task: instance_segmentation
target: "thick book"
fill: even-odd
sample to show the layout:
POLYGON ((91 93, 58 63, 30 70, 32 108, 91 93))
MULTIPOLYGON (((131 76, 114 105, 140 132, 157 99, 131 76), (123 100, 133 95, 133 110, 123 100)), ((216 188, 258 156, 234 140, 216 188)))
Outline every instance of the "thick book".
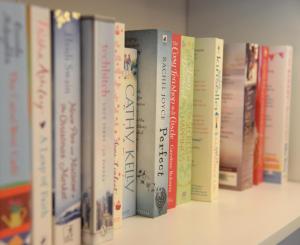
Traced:
POLYGON ((290 107, 292 79, 292 72, 293 50, 291 46, 269 46, 269 70, 268 74, 267 97, 266 120, 265 142, 264 165, 264 181, 274 183, 281 183, 287 180, 288 157, 289 141, 289 129, 290 107))
POLYGON ((167 213, 168 179, 169 136, 169 109, 170 87, 171 59, 171 43, 172 37, 170 32, 158 30, 142 30, 140 31, 126 31, 125 38, 126 47, 135 48, 138 52, 138 67, 137 124, 137 214, 149 217, 154 217, 167 213))
POLYGON ((220 170, 219 181, 220 187, 229 189, 242 190, 251 187, 253 183, 253 160, 255 140, 255 129, 254 125, 255 113, 255 105, 258 63, 258 45, 251 43, 239 43, 237 44, 225 44, 224 49, 223 79, 222 94, 221 136, 220 151, 220 170))
POLYGON ((28 19, 29 61, 29 73, 31 97, 30 103, 31 111, 31 116, 32 156, 32 244, 52 244, 52 114, 52 96, 51 90, 52 85, 51 62, 51 21, 49 9, 33 6, 28 6, 28 19))
POLYGON ((113 238, 113 204, 114 182, 114 148, 115 144, 114 123, 115 117, 114 112, 115 108, 114 103, 115 99, 114 95, 115 83, 114 55, 115 47, 115 25, 114 21, 110 19, 86 16, 81 19, 81 39, 82 69, 82 158, 83 165, 82 206, 83 244, 99 244, 113 238))
POLYGON ((80 138, 80 94, 81 82, 80 65, 81 61, 80 54, 80 27, 79 14, 74 12, 67 12, 60 10, 55 10, 52 14, 52 58, 53 64, 52 68, 53 76, 53 145, 53 187, 53 240, 54 244, 81 244, 81 221, 80 217, 81 189, 81 152, 80 147, 81 143, 80 138))
POLYGON ((171 72, 170 95, 170 112, 169 147, 169 163, 168 168, 169 166, 168 175, 168 208, 174 208, 176 205, 177 179, 177 170, 178 148, 178 126, 179 100, 180 78, 180 62, 181 48, 181 44, 182 34, 172 33, 172 57, 171 72))
POLYGON ((2 2, 0 4, 0 105, 0 192, 0 244, 30 244, 31 230, 31 175, 32 177, 30 124, 29 111, 29 91, 27 50, 26 7, 21 4, 2 2))
POLYGON ((222 84, 223 52, 224 40, 216 38, 196 38, 195 49, 195 69, 194 92, 193 129, 193 151, 192 174, 192 199, 199 201, 206 201, 210 202, 216 200, 218 196, 219 182, 220 137, 221 119, 222 84))
POLYGON ((125 218, 136 215, 136 132, 137 110, 137 50, 135 49, 125 48, 124 57, 124 78, 123 83, 124 83, 122 92, 125 99, 123 107, 124 118, 123 119, 124 137, 123 139, 124 143, 123 147, 124 152, 123 165, 124 172, 123 173, 123 217, 125 218))
POLYGON ((124 56, 125 34, 125 25, 122 23, 115 23, 115 31, 114 29, 115 36, 114 53, 115 57, 114 62, 114 80, 115 78, 114 87, 115 85, 114 95, 115 99, 114 104, 114 111, 115 119, 114 124, 115 140, 114 155, 115 153, 114 166, 114 184, 113 203, 114 207, 113 212, 113 222, 114 228, 120 228, 122 224, 122 220, 123 180, 123 173, 124 151, 123 153, 124 145, 123 139, 124 137, 123 121, 124 115, 123 109, 124 99, 124 92, 123 94, 124 86, 124 56))
POLYGON ((192 135, 193 113, 194 70, 194 55, 195 39, 194 37, 182 36, 181 39, 180 70, 179 99, 178 128, 178 143, 177 170, 176 193, 176 204, 181 204, 187 202, 191 200, 191 180, 192 174, 191 170, 192 166, 192 135))
POLYGON ((262 182, 263 180, 264 156, 265 136, 266 114, 267 92, 268 72, 268 68, 269 50, 267 46, 261 45, 259 47, 259 51, 258 58, 259 56, 258 67, 258 73, 256 93, 256 98, 255 119, 256 137, 255 146, 253 168, 253 183, 256 185, 262 182))

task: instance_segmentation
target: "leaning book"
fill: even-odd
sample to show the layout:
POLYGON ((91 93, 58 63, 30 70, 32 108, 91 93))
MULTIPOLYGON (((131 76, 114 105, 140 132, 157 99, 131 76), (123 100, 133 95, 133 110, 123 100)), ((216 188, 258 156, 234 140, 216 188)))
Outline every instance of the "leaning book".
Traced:
POLYGON ((171 58, 171 43, 172 37, 170 32, 158 30, 143 30, 139 31, 127 31, 125 35, 125 46, 137 49, 138 55, 138 66, 137 120, 137 214, 144 216, 151 217, 159 216, 167 212, 168 176, 169 138, 169 109, 171 58))
POLYGON ((240 43, 236 44, 225 44, 224 49, 223 79, 222 94, 221 136, 220 155, 220 170, 219 181, 220 187, 237 190, 243 190, 252 186, 253 182, 253 157, 255 141, 255 129, 254 125, 257 76, 258 62, 258 45, 251 43, 240 43))
POLYGON ((284 183, 287 179, 288 158, 289 142, 289 129, 290 107, 292 79, 292 68, 293 50, 291 46, 269 46, 269 70, 268 75, 267 96, 266 121, 265 142, 264 165, 264 181, 274 183, 284 183))
POLYGON ((27 50, 26 11, 26 7, 21 4, 2 2, 0 4, 0 96, 0 159, 0 244, 30 244, 31 242, 31 169, 31 142, 30 129, 29 106, 29 91, 27 50))
POLYGON ((52 16, 52 35, 53 81, 53 138, 54 142, 53 153, 53 161, 54 165, 53 172, 53 207, 54 221, 53 240, 54 244, 80 244, 81 238, 80 204, 81 200, 81 165, 80 142, 80 57, 80 29, 79 14, 74 12, 66 12, 59 10, 54 10, 52 16))
POLYGON ((114 182, 114 147, 115 143, 114 124, 115 116, 113 112, 115 108, 114 104, 115 100, 114 93, 115 84, 114 54, 115 48, 114 44, 115 36, 115 24, 113 20, 106 18, 84 16, 81 21, 82 59, 82 138, 83 175, 82 193, 83 191, 82 205, 83 244, 99 244, 113 238, 113 204, 114 182))
POLYGON ((51 21, 49 9, 33 6, 28 6, 28 13, 29 53, 29 72, 31 95, 30 105, 31 109, 31 122, 32 148, 32 239, 32 244, 52 244, 52 128, 51 105, 52 97, 51 88, 52 84, 51 75, 51 44, 50 40, 51 36, 51 21))
POLYGON ((192 199, 200 201, 213 201, 217 199, 219 186, 219 168, 220 146, 220 134, 221 112, 222 82, 223 52, 223 47, 224 43, 222 39, 214 38, 196 38, 195 51, 195 70, 194 93, 193 135, 193 152, 192 175, 192 199))

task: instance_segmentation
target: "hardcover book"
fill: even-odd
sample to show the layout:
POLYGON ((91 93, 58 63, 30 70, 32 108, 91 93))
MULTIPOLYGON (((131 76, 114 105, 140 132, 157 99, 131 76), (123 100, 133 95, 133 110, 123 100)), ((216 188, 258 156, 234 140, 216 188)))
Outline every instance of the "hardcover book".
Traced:
POLYGON ((191 200, 191 182, 192 152, 192 135, 193 113, 193 97, 194 75, 194 56, 195 38, 191 37, 183 36, 181 38, 180 70, 179 108, 178 119, 178 146, 177 169, 177 185, 176 204, 179 204, 187 202, 191 200))
POLYGON ((263 181, 264 154, 265 138, 266 113, 267 92, 268 72, 268 68, 269 50, 267 46, 259 46, 259 53, 258 58, 259 56, 258 69, 258 75, 256 93, 255 123, 256 133, 256 138, 254 155, 253 172, 253 183, 257 185, 263 181))
POLYGON ((80 118, 80 75, 80 29, 79 14, 74 12, 66 12, 59 10, 54 10, 52 16, 52 39, 53 51, 52 55, 53 59, 53 137, 54 144, 53 151, 54 170, 53 177, 53 185, 54 233, 53 242, 56 244, 81 244, 81 221, 80 217, 81 187, 81 183, 80 118))
POLYGON ((113 20, 87 16, 82 18, 81 22, 82 58, 82 97, 83 101, 82 116, 82 132, 83 176, 83 195, 82 200, 83 212, 82 216, 83 230, 83 244, 99 244, 105 241, 113 239, 113 204, 114 182, 114 153, 115 139, 114 126, 115 117, 114 113, 115 107, 115 97, 114 93, 115 87, 115 53, 115 24, 113 20))
POLYGON ((216 38, 196 38, 195 49, 195 69, 194 92, 193 137, 192 136, 193 144, 192 181, 192 199, 199 201, 206 201, 210 202, 216 200, 218 196, 219 182, 219 170, 220 148, 220 134, 221 112, 222 82, 223 52, 224 40, 216 38))
POLYGON ((124 144, 123 140, 124 136, 123 122, 124 114, 123 110, 124 98, 124 92, 123 94, 124 86, 124 56, 125 34, 125 25, 121 23, 115 23, 115 31, 114 29, 115 37, 114 53, 115 55, 114 64, 115 76, 114 74, 115 82, 114 84, 115 88, 114 93, 115 99, 114 104, 115 110, 114 108, 115 122, 114 120, 115 128, 114 130, 115 134, 115 145, 114 152, 115 156, 114 165, 114 190, 113 197, 114 195, 113 203, 114 201, 113 220, 114 228, 120 228, 122 223, 123 184, 123 180, 124 144))
POLYGON ((142 216, 155 217, 167 213, 168 175, 169 139, 169 111, 171 60, 171 43, 172 37, 170 32, 158 30, 144 30, 140 31, 127 31, 125 37, 126 47, 137 48, 138 54, 138 72, 137 117, 137 213, 142 216))
POLYGON ((177 180, 177 162, 178 156, 177 158, 178 152, 178 120, 179 106, 180 72, 180 65, 181 45, 181 41, 182 35, 180 34, 172 33, 172 56, 171 73, 170 96, 170 117, 169 150, 169 161, 168 184, 168 208, 174 208, 176 205, 177 180))
POLYGON ((33 244, 52 244, 52 129, 51 104, 52 99, 51 88, 52 84, 51 75, 51 21, 49 9, 33 6, 28 7, 28 22, 29 44, 29 72, 31 95, 30 108, 31 106, 31 125, 32 147, 32 171, 32 235, 31 239, 33 244))
POLYGON ((25 5, 5 2, 0 2, 0 102, 0 165, 0 244, 30 244, 31 228, 31 177, 32 173, 31 166, 31 145, 30 130, 29 107, 29 88, 27 58, 26 12, 25 5))
POLYGON ((255 113, 255 105, 258 63, 258 45, 250 43, 241 43, 239 44, 225 44, 224 49, 223 79, 222 94, 221 136, 220 167, 220 174, 219 179, 220 187, 237 190, 242 190, 251 187, 253 183, 253 156, 255 141, 255 129, 254 125, 255 113))
POLYGON ((125 99, 123 107, 124 117, 123 123, 124 131, 124 154, 125 156, 123 160, 124 162, 123 166, 124 170, 123 199, 123 216, 124 218, 136 215, 136 130, 137 108, 137 53, 136 49, 125 48, 124 61, 124 69, 123 92, 125 99))
POLYGON ((265 143, 264 166, 264 182, 281 183, 287 179, 289 134, 290 101, 291 93, 292 65, 293 51, 291 46, 271 46, 269 49, 269 70, 268 74, 267 97, 266 120, 265 143))

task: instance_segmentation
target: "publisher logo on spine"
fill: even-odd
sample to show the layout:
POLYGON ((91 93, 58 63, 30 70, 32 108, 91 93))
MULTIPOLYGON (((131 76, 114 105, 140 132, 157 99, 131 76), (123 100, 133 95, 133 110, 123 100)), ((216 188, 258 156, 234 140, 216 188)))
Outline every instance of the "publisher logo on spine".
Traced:
POLYGON ((166 191, 164 187, 159 187, 156 189, 156 193, 155 200, 156 206, 160 214, 162 212, 167 200, 167 195, 166 191))
POLYGON ((168 41, 168 37, 165 33, 163 36, 162 34, 162 41, 163 43, 167 43, 168 41))

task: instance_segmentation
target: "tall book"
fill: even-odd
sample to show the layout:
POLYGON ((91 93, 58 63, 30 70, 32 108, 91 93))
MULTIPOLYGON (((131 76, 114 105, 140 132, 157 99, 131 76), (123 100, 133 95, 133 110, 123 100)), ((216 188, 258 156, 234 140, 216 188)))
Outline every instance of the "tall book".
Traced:
POLYGON ((123 110, 124 98, 124 92, 123 94, 124 86, 124 56, 125 34, 125 25, 122 23, 115 23, 115 31, 114 29, 115 36, 114 55, 115 53, 114 66, 115 73, 114 77, 115 81, 114 84, 115 88, 114 93, 115 99, 114 104, 115 110, 114 108, 115 122, 114 120, 115 128, 114 130, 115 134, 115 145, 114 152, 115 156, 114 165, 114 191, 113 195, 114 197, 113 222, 114 228, 120 228, 122 224, 122 214, 123 184, 123 180, 124 144, 123 140, 124 136, 123 122, 124 114, 123 110))
POLYGON ((28 7, 28 13, 29 53, 29 74, 31 90, 31 102, 30 100, 31 114, 32 156, 32 239, 32 244, 52 244, 52 124, 51 107, 52 97, 51 88, 52 84, 51 73, 51 21, 49 9, 33 6, 28 7))
POLYGON ((83 230, 83 244, 98 244, 113 238, 113 203, 114 181, 114 147, 115 143, 114 124, 115 117, 113 113, 115 109, 114 85, 115 79, 114 59, 115 43, 115 24, 113 20, 103 18, 84 16, 81 21, 81 37, 82 45, 81 47, 82 61, 82 139, 83 182, 82 189, 83 195, 82 200, 83 212, 82 216, 83 230))
POLYGON ((192 174, 192 199, 200 201, 213 201, 217 199, 219 186, 219 170, 220 148, 220 136, 222 85, 223 51, 224 40, 216 38, 197 38, 195 45, 195 70, 194 93, 193 136, 193 151, 192 174))
POLYGON ((182 34, 172 33, 172 56, 171 73, 170 96, 170 127, 169 132, 170 130, 169 137, 169 160, 168 183, 168 208, 174 208, 176 205, 177 179, 177 170, 178 148, 178 120, 179 106, 180 72, 180 64, 181 58, 180 60, 181 50, 181 44, 182 34))
POLYGON ((187 202, 191 200, 191 180, 192 174, 191 170, 192 166, 192 135, 193 113, 193 102, 194 80, 194 57, 195 39, 194 37, 182 36, 181 39, 180 70, 179 100, 178 127, 178 146, 177 169, 176 200, 176 204, 179 204, 187 202))
POLYGON ((53 71, 53 140, 54 144, 53 151, 53 200, 54 218, 53 222, 54 228, 54 235, 53 240, 54 244, 81 244, 81 222, 80 218, 81 188, 81 177, 80 124, 80 75, 80 30, 79 13, 67 12, 56 10, 52 12, 52 43, 53 47, 52 51, 53 71))
POLYGON ((124 156, 123 160, 124 162, 123 166, 124 170, 123 175, 124 175, 123 184, 123 216, 124 218, 132 216, 136 214, 136 131, 137 109, 137 53, 136 49, 125 48, 124 57, 124 78, 123 83, 124 83, 122 92, 125 99, 123 107, 124 119, 123 117, 124 139, 123 137, 124 145, 124 156))
POLYGON ((264 156, 265 137, 266 115, 267 90, 268 74, 268 69, 269 49, 267 46, 259 46, 259 51, 258 74, 256 94, 255 122, 256 134, 256 138, 254 155, 253 170, 253 183, 257 185, 263 181, 264 156))
POLYGON ((29 107, 29 88, 27 60, 26 8, 21 4, 2 2, 0 4, 0 104, 0 167, 0 244, 30 244, 31 228, 31 177, 32 173, 31 166, 31 143, 30 130, 29 107))
POLYGON ((267 97, 266 122, 265 143, 264 168, 264 182, 281 183, 287 179, 289 135, 290 102, 291 98, 292 67, 293 51, 291 46, 271 46, 269 49, 269 70, 268 74, 267 97))
POLYGON ((220 161, 220 174, 219 179, 220 187, 229 189, 242 190, 251 187, 253 183, 253 156, 255 141, 255 130, 254 126, 255 112, 255 105, 258 63, 258 45, 250 43, 239 43, 237 44, 225 44, 224 49, 223 79, 222 94, 221 136, 220 161))
POLYGON ((138 103, 137 120, 137 214, 150 217, 155 217, 167 213, 168 175, 169 139, 169 109, 170 87, 171 57, 171 43, 172 37, 170 32, 158 30, 142 30, 140 31, 127 31, 125 37, 126 46, 137 49, 138 53, 138 84, 137 105, 138 103))

